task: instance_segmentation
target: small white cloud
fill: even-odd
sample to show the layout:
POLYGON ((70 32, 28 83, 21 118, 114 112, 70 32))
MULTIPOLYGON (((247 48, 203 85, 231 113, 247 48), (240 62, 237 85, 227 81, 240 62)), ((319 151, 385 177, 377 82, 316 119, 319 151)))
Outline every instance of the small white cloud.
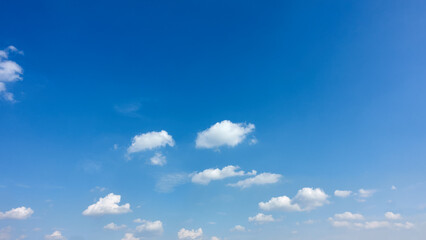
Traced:
POLYGON ((352 191, 346 190, 335 190, 334 195, 337 197, 345 198, 351 195, 352 193, 352 191))
POLYGON ((23 220, 29 218, 34 212, 31 208, 23 207, 17 207, 19 208, 15 208, 3 213, 4 212, 0 212, 0 219, 10 219, 23 220))
POLYGON ((153 165, 163 166, 167 163, 166 158, 162 153, 157 152, 154 156, 150 158, 150 164, 153 165))
POLYGON ((373 229, 389 227, 390 225, 390 223, 386 221, 373 221, 369 222, 365 222, 364 224, 364 227, 367 229, 373 229))
POLYGON ((239 187, 243 189, 246 188, 250 187, 253 185, 261 185, 277 183, 280 179, 283 176, 279 174, 267 173, 263 173, 256 176, 243 180, 238 181, 237 183, 229 184, 227 185, 234 187, 239 187))
POLYGON ((268 222, 274 222, 275 220, 272 215, 266 215, 262 213, 258 213, 256 216, 252 217, 250 217, 248 218, 249 222, 265 223, 268 222))
POLYGON ((94 204, 90 205, 87 209, 83 211, 83 215, 90 216, 96 215, 115 214, 121 214, 130 212, 130 205, 131 204, 127 203, 121 206, 117 204, 121 202, 121 197, 122 196, 111 193, 106 196, 106 197, 98 199, 100 200, 94 204))
POLYGON ((398 228, 410 229, 414 228, 414 224, 410 222, 407 222, 403 223, 395 223, 394 226, 398 228))
POLYGON ((104 226, 104 229, 113 230, 115 231, 123 229, 127 227, 127 226, 123 224, 124 225, 118 225, 112 222, 113 223, 110 223, 104 226))
POLYGON ((135 228, 139 232, 149 232, 162 233, 163 231, 163 226, 162 222, 158 220, 156 221, 150 221, 146 220, 136 219, 135 222, 139 223, 143 223, 135 228))
POLYGON ((358 193, 359 192, 358 196, 359 194, 359 197, 363 198, 367 198, 372 196, 376 191, 377 190, 371 190, 359 189, 358 193))
POLYGON ((198 133, 196 141, 196 148, 218 148, 224 146, 234 147, 242 142, 246 137, 249 133, 253 132, 255 128, 254 124, 237 123, 233 123, 228 120, 224 120, 213 125, 209 128, 203 131, 198 133))
POLYGON ((397 190, 396 186, 392 185, 391 188, 391 190, 397 190))
POLYGON ((193 230, 188 230, 184 228, 182 228, 178 233, 178 239, 189 239, 193 240, 196 239, 200 239, 202 237, 203 233, 202 229, 200 228, 196 230, 192 229, 193 230))
POLYGON ((135 237, 134 234, 130 233, 125 233, 125 236, 120 240, 140 240, 140 238, 135 237))
POLYGON ((0 96, 2 96, 5 100, 9 101, 14 102, 14 95, 11 93, 7 91, 5 83, 9 83, 18 81, 22 80, 22 77, 23 71, 22 67, 15 62, 8 59, 9 57, 9 53, 14 52, 22 53, 13 46, 9 46, 9 47, 3 50, 0 50, 0 96))
POLYGON ((255 175, 256 171, 249 172, 247 173, 241 170, 242 171, 236 171, 240 168, 237 166, 228 165, 222 169, 215 168, 217 169, 206 169, 203 171, 192 175, 192 182, 194 183, 206 185, 210 183, 210 181, 216 180, 220 180, 231 177, 240 176, 251 175, 255 175))
POLYGON ((240 225, 238 225, 234 226, 231 230, 231 231, 244 232, 246 230, 245 227, 240 225))
POLYGON ((329 197, 324 191, 319 188, 314 189, 312 188, 301 188, 298 192, 294 198, 292 199, 286 196, 276 197, 271 198, 268 202, 260 202, 259 205, 260 208, 266 211, 276 210, 291 211, 309 211, 328 203, 327 197, 329 197))
POLYGON ((363 215, 355 213, 347 212, 343 212, 345 213, 337 214, 334 215, 335 219, 344 220, 360 220, 364 219, 363 215))
POLYGON ((134 136, 131 146, 126 150, 129 154, 143 151, 148 150, 150 150, 161 147, 164 147, 168 145, 172 147, 173 147, 175 143, 171 135, 169 135, 165 130, 161 130, 163 131, 157 132, 154 131, 134 136))
POLYGON ((210 240, 219 240, 221 239, 215 236, 214 236, 210 238, 212 239, 210 240))
POLYGON ((390 220, 397 220, 402 218, 400 214, 396 214, 392 212, 386 212, 385 215, 386 218, 390 220))
POLYGON ((66 239, 62 234, 60 231, 54 231, 52 234, 48 235, 45 236, 45 239, 48 240, 66 240, 66 239))

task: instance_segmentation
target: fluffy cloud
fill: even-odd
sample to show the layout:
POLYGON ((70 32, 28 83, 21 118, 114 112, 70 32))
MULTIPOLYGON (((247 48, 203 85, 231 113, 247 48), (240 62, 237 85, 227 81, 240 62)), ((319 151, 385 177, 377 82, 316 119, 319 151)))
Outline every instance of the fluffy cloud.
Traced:
POLYGON ((4 212, 0 212, 0 220, 3 219, 12 219, 23 220, 29 218, 34 212, 31 208, 21 207, 17 207, 19 208, 15 208, 3 213, 4 212))
POLYGON ((363 198, 367 198, 372 196, 376 191, 377 190, 371 190, 359 189, 358 193, 359 197, 363 198))
POLYGON ((392 212, 386 212, 385 215, 386 218, 390 220, 397 220, 402 218, 400 214, 396 214, 392 212))
POLYGON ((260 202, 259 205, 260 208, 267 211, 275 210, 292 211, 309 211, 328 203, 327 197, 329 197, 324 191, 319 188, 314 189, 312 188, 301 188, 298 192, 294 198, 292 199, 286 196, 276 197, 271 198, 268 202, 260 202))
POLYGON ((206 185, 210 183, 210 181, 216 180, 220 180, 231 177, 240 176, 251 175, 255 175, 256 171, 253 170, 252 172, 246 173, 243 171, 236 171, 240 168, 238 166, 234 166, 230 165, 231 166, 227 166, 222 169, 206 169, 203 171, 192 175, 192 182, 194 183, 206 185))
POLYGON ((233 231, 244 232, 246 230, 244 226, 238 225, 237 225, 230 230, 233 231))
POLYGON ((336 214, 333 216, 337 219, 342 220, 361 220, 365 218, 360 214, 358 214, 354 213, 356 214, 349 212, 345 212, 340 214, 336 214))
POLYGON ((158 220, 156 221, 151 221, 145 220, 137 219, 133 222, 141 223, 143 223, 142 224, 136 227, 136 230, 140 232, 149 232, 162 233, 163 231, 163 226, 162 222, 158 220))
POLYGON ((351 195, 352 193, 352 191, 346 190, 335 190, 334 195, 337 197, 345 198, 351 195))
POLYGON ((63 235, 62 237, 62 233, 59 231, 54 231, 52 234, 48 235, 45 236, 45 239, 48 240, 66 240, 66 239, 63 235))
POLYGON ((227 185, 234 187, 239 187, 243 189, 246 188, 250 187, 253 185, 261 185, 277 183, 280 179, 282 176, 279 174, 267 173, 263 173, 256 176, 243 180, 236 182, 238 183, 229 184, 227 185))
POLYGON ((22 80, 22 77, 23 71, 22 67, 15 62, 8 59, 10 53, 15 52, 21 53, 23 52, 17 50, 14 46, 10 46, 4 50, 0 50, 0 96, 2 96, 5 100, 14 102, 14 97, 12 93, 8 92, 7 91, 5 82, 6 83, 14 82, 22 80))
POLYGON ((227 146, 234 147, 242 142, 246 137, 249 133, 253 132, 255 128, 255 124, 234 123, 228 120, 224 120, 215 124, 209 128, 203 131, 198 133, 196 141, 196 148, 216 148, 227 145, 227 146))
POLYGON ((203 233, 202 229, 200 228, 196 230, 188 230, 184 228, 182 228, 178 233, 178 239, 192 239, 190 240, 198 239, 202 237, 203 233))
POLYGON ((129 154, 143 151, 148 150, 150 150, 161 147, 164 147, 168 145, 172 147, 173 147, 175 143, 171 135, 169 135, 165 130, 161 130, 163 131, 157 132, 154 131, 134 136, 132 142, 131 146, 126 150, 129 154))
POLYGON ((167 163, 166 158, 165 156, 160 153, 155 153, 155 155, 154 156, 150 158, 150 164, 153 165, 163 166, 167 163))
POLYGON ((116 225, 116 224, 112 222, 113 223, 110 223, 104 226, 104 229, 113 230, 115 231, 126 228, 126 225, 122 224, 124 225, 116 225))
POLYGON ((265 223, 268 222, 274 222, 275 220, 272 215, 266 215, 262 213, 258 213, 256 216, 252 217, 250 217, 248 218, 249 222, 265 223))
POLYGON ((134 234, 130 233, 126 233, 125 236, 120 240, 140 240, 140 238, 135 237, 134 234))
POLYGON ((83 211, 83 215, 88 215, 86 216, 95 215, 116 214, 121 214, 130 212, 130 205, 131 204, 127 203, 121 206, 117 204, 121 202, 121 197, 122 196, 111 193, 106 196, 106 197, 98 199, 100 200, 94 204, 90 205, 87 209, 83 211))

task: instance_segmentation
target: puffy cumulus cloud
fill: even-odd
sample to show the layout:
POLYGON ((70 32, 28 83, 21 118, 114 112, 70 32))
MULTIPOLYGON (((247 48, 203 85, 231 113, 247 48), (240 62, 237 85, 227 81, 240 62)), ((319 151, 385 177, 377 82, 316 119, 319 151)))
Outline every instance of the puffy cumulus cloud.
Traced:
POLYGON ((262 213, 258 213, 256 216, 252 217, 250 217, 248 218, 249 222, 265 223, 268 222, 274 222, 275 220, 272 215, 266 215, 262 213))
POLYGON ((204 171, 193 174, 191 179, 193 183, 201 184, 206 185, 210 183, 211 181, 216 180, 220 180, 231 177, 240 176, 251 175, 255 175, 256 171, 249 172, 247 173, 241 170, 237 171, 240 167, 236 166, 229 165, 221 169, 217 168, 215 169, 209 168, 211 169, 205 169, 204 171))
POLYGON ((113 230, 115 231, 123 229, 127 227, 127 226, 123 224, 124 225, 118 225, 112 222, 113 223, 110 223, 104 226, 104 229, 113 230))
POLYGON ((163 231, 163 226, 162 222, 158 220, 156 221, 151 221, 139 219, 137 219, 133 222, 139 223, 143 223, 135 228, 139 232, 143 232, 162 233, 163 231))
POLYGON ((17 207, 19 208, 14 208, 8 211, 4 212, 0 212, 0 220, 3 219, 10 219, 23 220, 29 218, 34 212, 31 208, 23 207, 17 207))
POLYGON ((121 206, 117 204, 119 204, 121 200, 121 196, 120 195, 116 195, 113 193, 111 193, 104 197, 105 198, 100 198, 99 201, 94 204, 90 205, 87 209, 83 211, 83 215, 90 216, 96 215, 115 214, 120 214, 127 213, 131 211, 129 202, 121 206))
POLYGON ((372 196, 376 191, 377 190, 371 190, 373 189, 369 190, 363 189, 359 189, 358 194, 359 197, 362 198, 367 198, 372 196))
POLYGON ((182 228, 178 233, 178 239, 189 239, 193 240, 196 239, 200 239, 202 237, 203 233, 202 229, 200 228, 196 230, 192 229, 193 230, 188 230, 184 228, 182 228))
POLYGON ((234 187, 239 187, 243 189, 246 188, 250 187, 253 185, 261 185, 277 183, 280 179, 283 176, 279 174, 267 173, 262 173, 258 175, 250 178, 239 181, 237 183, 229 184, 227 185, 234 187))
POLYGON ((260 202, 259 206, 262 210, 269 211, 273 210, 294 211, 309 211, 328 203, 327 197, 329 197, 324 191, 319 188, 314 189, 312 188, 301 188, 298 192, 294 198, 292 199, 286 196, 276 197, 271 198, 268 202, 260 202))
POLYGON ((9 46, 9 47, 3 50, 0 50, 0 96, 2 96, 5 100, 13 102, 14 101, 14 97, 13 93, 8 92, 6 88, 6 83, 9 83, 18 81, 22 80, 22 77, 23 71, 22 67, 15 62, 10 60, 9 59, 9 54, 14 52, 23 53, 17 49, 17 48, 13 46, 9 46))
POLYGON ((67 238, 63 236, 61 232, 59 231, 54 231, 53 233, 49 235, 45 235, 45 239, 48 240, 66 240, 67 238))
POLYGON ((352 193, 352 191, 346 190, 335 190, 334 195, 337 197, 345 198, 351 195, 352 193))
POLYGON ((135 237, 134 234, 130 233, 125 233, 125 236, 120 240, 140 240, 140 238, 135 237))
POLYGON ((335 214, 334 217, 335 219, 344 220, 360 220, 364 219, 363 215, 355 213, 347 212, 346 212, 339 214, 335 214))
POLYGON ((392 212, 386 212, 385 215, 386 218, 390 220, 397 220, 402 218, 400 214, 396 214, 392 212))
POLYGON ((196 148, 218 148, 225 145, 230 147, 234 147, 242 142, 246 137, 249 133, 253 132, 255 128, 255 124, 233 123, 228 120, 223 120, 225 121, 215 123, 214 125, 207 129, 203 131, 198 133, 196 140, 196 148))
POLYGON ((246 230, 245 227, 240 225, 238 225, 234 226, 231 230, 231 231, 244 232, 246 230))
POLYGON ((131 146, 126 150, 129 154, 143 151, 148 150, 150 150, 161 147, 164 147, 168 145, 172 147, 173 147, 175 143, 171 135, 170 135, 164 130, 159 131, 161 132, 156 132, 154 131, 134 136, 132 142, 131 146))
POLYGON ((166 158, 162 153, 155 153, 155 155, 154 156, 150 158, 150 164, 153 165, 163 166, 167 163, 166 158))

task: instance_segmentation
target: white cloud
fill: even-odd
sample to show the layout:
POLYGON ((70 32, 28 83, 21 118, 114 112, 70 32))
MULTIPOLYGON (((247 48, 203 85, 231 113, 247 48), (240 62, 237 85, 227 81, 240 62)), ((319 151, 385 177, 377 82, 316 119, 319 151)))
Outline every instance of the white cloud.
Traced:
POLYGON ((194 183, 206 185, 210 183, 210 181, 216 180, 220 180, 231 177, 240 176, 251 175, 255 175, 256 171, 253 170, 252 172, 246 173, 243 171, 235 171, 239 169, 239 167, 237 166, 228 165, 222 169, 215 168, 217 169, 206 169, 203 171, 192 175, 192 182, 194 183))
POLYGON ((221 239, 215 236, 214 236, 210 238, 212 239, 210 240, 219 240, 221 239))
POLYGON ((10 46, 4 50, 0 50, 0 96, 2 96, 5 100, 14 102, 14 97, 12 93, 8 92, 7 91, 5 83, 15 82, 18 81, 22 80, 22 77, 23 71, 22 67, 15 62, 8 59, 9 57, 9 53, 14 52, 22 53, 23 52, 17 50, 14 46, 10 46))
POLYGON ((403 223, 397 223, 393 224, 396 226, 394 227, 401 228, 410 229, 414 227, 414 224, 410 222, 407 222, 403 223))
POLYGON ((125 233, 125 236, 120 240, 140 240, 140 238, 135 237, 134 234, 130 233, 125 233))
POLYGON ((150 150, 161 147, 164 147, 168 145, 172 147, 173 147, 175 143, 171 135, 170 135, 164 130, 159 131, 161 132, 156 132, 154 131, 134 136, 132 142, 131 146, 126 150, 129 154, 143 151, 148 150, 150 150))
POLYGON ((3 219, 10 219, 23 220, 29 218, 34 212, 31 208, 23 207, 17 207, 19 208, 15 208, 3 213, 4 212, 0 212, 0 220, 3 219))
POLYGON ((397 190, 396 186, 392 185, 391 188, 391 190, 397 190))
POLYGON ((228 120, 224 120, 213 125, 209 128, 203 131, 198 133, 196 141, 196 148, 217 148, 226 145, 230 147, 234 147, 242 142, 246 137, 249 133, 253 132, 255 128, 255 124, 233 123, 228 120))
POLYGON ((279 174, 267 173, 263 173, 256 176, 246 179, 236 182, 238 183, 229 184, 227 185, 234 187, 239 187, 243 189, 246 188, 250 187, 253 185, 261 185, 277 183, 280 179, 283 176, 279 174))
POLYGON ((372 196, 376 191, 377 190, 371 190, 359 189, 358 193, 359 192, 358 196, 359 194, 359 197, 363 198, 367 198, 372 196))
POLYGON ((336 214, 333 216, 337 219, 342 220, 360 220, 364 219, 363 215, 355 213, 347 212, 345 212, 340 214, 336 214))
POLYGON ((83 215, 88 215, 86 216, 95 215, 116 214, 121 214, 130 212, 130 205, 131 204, 127 203, 121 206, 117 204, 121 202, 121 197, 122 196, 111 193, 106 196, 106 197, 98 199, 100 200, 94 204, 90 205, 84 212, 83 210, 83 215))
POLYGON ((337 197, 345 198, 351 195, 352 193, 352 191, 346 190, 335 190, 334 195, 337 197))
POLYGON ((275 220, 272 215, 266 215, 262 213, 258 213, 256 216, 252 217, 250 217, 248 218, 249 222, 265 223, 268 222, 274 222, 275 220))
POLYGON ((386 212, 385 215, 386 218, 390 220, 397 220, 402 218, 400 214, 396 214, 392 212, 386 212))
POLYGON ((367 229, 373 229, 389 227, 390 225, 390 223, 386 221, 373 221, 369 222, 365 222, 364 224, 364 227, 367 229))
POLYGON ((166 158, 162 153, 156 152, 154 156, 150 158, 150 162, 152 166, 153 165, 163 166, 167 163, 166 158))
POLYGON ((151 221, 145 220, 137 219, 133 222, 141 223, 143 223, 142 224, 136 227, 136 230, 140 232, 151 232, 162 233, 163 231, 163 226, 162 222, 158 220, 156 221, 151 221))
POLYGON ((66 240, 66 239, 62 234, 60 231, 54 231, 52 234, 48 235, 45 236, 45 239, 48 240, 66 240))
POLYGON ((124 225, 116 225, 116 224, 112 222, 113 223, 110 223, 104 226, 104 229, 113 230, 115 231, 123 229, 127 227, 127 226, 123 224, 124 225))
POLYGON ((178 238, 181 239, 189 239, 193 240, 196 239, 200 239, 202 237, 203 233, 202 229, 200 228, 196 230, 188 230, 184 228, 182 228, 178 233, 178 238))
POLYGON ((298 192, 294 198, 292 199, 286 196, 276 197, 271 198, 268 202, 260 202, 259 205, 260 208, 267 211, 275 210, 292 211, 309 211, 328 203, 327 197, 329 197, 324 191, 319 188, 314 189, 312 188, 301 188, 298 192))
POLYGON ((244 226, 238 225, 234 226, 231 230, 232 231, 244 232, 246 230, 244 226))

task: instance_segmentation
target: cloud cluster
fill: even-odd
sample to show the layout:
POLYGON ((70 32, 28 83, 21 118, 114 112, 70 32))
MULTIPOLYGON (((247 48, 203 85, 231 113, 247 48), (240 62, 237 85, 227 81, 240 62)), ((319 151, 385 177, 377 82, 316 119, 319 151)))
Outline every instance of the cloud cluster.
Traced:
POLYGON ((170 135, 164 130, 159 131, 161 132, 156 132, 154 131, 137 135, 133 137, 131 146, 126 150, 130 154, 139 152, 147 150, 150 150, 161 147, 164 147, 168 145, 172 147, 173 147, 175 143, 171 135, 170 135))
POLYGON ((249 217, 248 220, 250 222, 263 223, 270 222, 274 222, 275 220, 272 215, 266 215, 262 213, 258 213, 257 215, 253 217, 249 217))
POLYGON ((214 148, 218 148, 224 146, 234 147, 242 142, 246 137, 249 133, 253 132, 255 128, 254 124, 237 123, 233 123, 228 120, 223 120, 222 122, 218 122, 213 125, 209 128, 197 134, 196 143, 196 148, 207 148, 209 149, 214 148))
POLYGON ((163 223, 160 221, 159 220, 155 221, 151 221, 145 220, 137 219, 133 222, 139 223, 143 223, 135 228, 139 232, 145 232, 158 233, 162 233, 163 231, 163 223))
POLYGON ((193 183, 201 184, 206 185, 215 180, 220 180, 231 177, 240 176, 251 175, 255 175, 256 171, 249 172, 247 173, 241 170, 237 171, 240 167, 236 166, 229 165, 221 169, 217 168, 215 169, 209 168, 211 169, 205 169, 204 171, 193 174, 191 179, 193 183))
POLYGON ((10 46, 5 49, 0 51, 0 94, 5 100, 13 102, 14 101, 14 97, 13 93, 8 92, 6 88, 6 83, 16 82, 22 80, 23 68, 14 61, 9 60, 9 54, 14 52, 21 53, 15 46, 10 46))
MULTIPOLYGON (((394 223, 387 221, 369 221, 359 222, 365 218, 360 214, 354 214, 350 212, 346 212, 341 214, 335 214, 333 219, 330 216, 329 220, 332 226, 337 227, 342 227, 358 229, 369 229, 388 228, 412 229, 415 225, 409 222, 401 223, 394 223)), ((401 218, 400 214, 395 214, 391 212, 385 213, 385 217, 391 220, 396 220, 401 218)))
POLYGON ((192 229, 193 230, 188 230, 184 228, 182 228, 178 233, 178 239, 189 239, 193 240, 196 239, 200 239, 202 237, 203 233, 202 229, 200 228, 196 230, 192 229))
POLYGON ((66 240, 67 238, 63 236, 61 232, 59 231, 54 231, 52 234, 48 235, 45 236, 45 239, 48 240, 66 240))
POLYGON ((277 183, 280 179, 283 176, 279 174, 267 173, 262 173, 253 177, 238 181, 237 183, 229 184, 227 185, 234 187, 239 187, 243 189, 248 188, 254 185, 261 185, 277 183))
POLYGON ((294 211, 309 211, 328 203, 328 195, 324 191, 319 188, 314 189, 312 188, 303 188, 298 191, 295 197, 291 199, 286 196, 275 197, 271 198, 268 202, 260 202, 259 206, 262 210, 269 211, 273 210, 294 211))
POLYGON ((8 211, 4 212, 0 212, 0 220, 3 219, 10 219, 23 220, 29 218, 34 212, 31 208, 23 207, 17 207, 19 208, 14 208, 8 211))
POLYGON ((123 224, 124 225, 118 225, 112 222, 113 223, 110 223, 104 226, 104 229, 112 230, 115 231, 123 229, 127 227, 127 226, 123 224))
POLYGON ((120 206, 119 204, 121 200, 121 196, 120 195, 116 195, 113 193, 111 193, 104 197, 105 198, 100 198, 99 201, 91 205, 85 210, 83 211, 83 215, 90 216, 96 215, 115 214, 121 214, 130 212, 130 204, 128 203, 125 204, 120 206))

